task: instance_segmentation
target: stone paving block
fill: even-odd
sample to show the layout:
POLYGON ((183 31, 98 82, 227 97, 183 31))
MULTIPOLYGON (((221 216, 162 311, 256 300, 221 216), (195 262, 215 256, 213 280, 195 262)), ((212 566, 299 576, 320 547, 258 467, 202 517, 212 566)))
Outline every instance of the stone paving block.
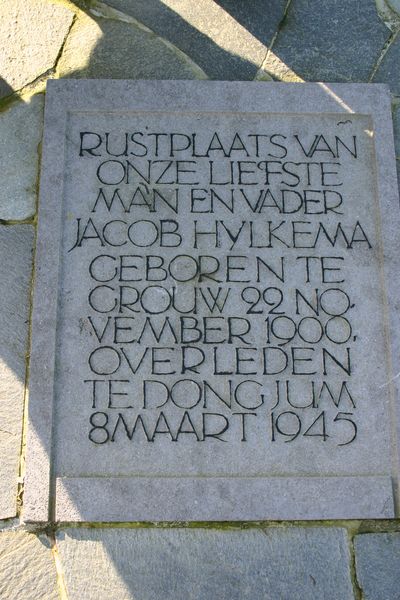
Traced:
POLYGON ((0 4, 0 97, 6 96, 31 82, 54 66, 57 56, 71 25, 74 13, 63 6, 40 0, 3 0, 0 4))
POLYGON ((174 44, 190 56, 207 74, 210 79, 231 80, 242 80, 253 79, 264 59, 268 48, 283 16, 286 0, 254 0, 250 3, 233 0, 220 0, 216 2, 209 0, 166 0, 162 3, 158 0, 106 0, 107 4, 127 14, 131 15, 174 44))
POLYGON ((59 600, 55 567, 50 548, 49 540, 44 536, 38 536, 24 532, 2 531, 0 535, 0 599, 5 600, 59 600))
POLYGON ((26 102, 19 102, 10 106, 7 110, 0 112, 0 167, 2 174, 2 184, 0 188, 0 220, 22 220, 33 216, 35 212, 36 200, 36 188, 39 164, 38 146, 42 135, 44 98, 41 94, 26 102))
POLYGON ((272 74, 274 67, 274 55, 290 69, 303 79, 309 81, 343 82, 360 81, 367 81, 385 43, 391 34, 378 16, 374 0, 359 1, 335 0, 324 2, 317 0, 297 0, 291 3, 285 23, 275 43, 270 57, 272 74))
POLYGON ((0 518, 13 517, 16 513, 16 503, 17 481, 21 442, 25 371, 25 356, 27 349, 29 301, 29 288, 31 269, 31 260, 34 230, 30 225, 0 226, 0 347, 1 351, 0 364, 0 518))
POLYGON ((106 18, 100 18, 84 15, 76 23, 72 29, 59 62, 58 69, 59 75, 63 77, 85 78, 146 79, 187 79, 206 78, 201 70, 181 53, 168 46, 153 34, 143 30, 133 24, 106 18))
POLYGON ((355 541, 356 570, 358 582, 363 592, 363 600, 400 600, 400 533, 379 533, 375 534, 365 534, 356 536, 355 541))
POLYGON ((385 83, 389 85, 390 89, 393 94, 400 94, 400 71, 399 67, 400 59, 400 32, 391 45, 384 57, 377 71, 374 76, 373 81, 375 83, 385 83))
POLYGON ((58 547, 62 562, 67 592, 69 600, 108 600, 113 597, 128 600, 274 600, 282 599, 301 600, 353 600, 349 569, 349 555, 345 531, 338 528, 301 528, 235 531, 230 530, 172 529, 103 529, 73 528, 58 532, 58 547))

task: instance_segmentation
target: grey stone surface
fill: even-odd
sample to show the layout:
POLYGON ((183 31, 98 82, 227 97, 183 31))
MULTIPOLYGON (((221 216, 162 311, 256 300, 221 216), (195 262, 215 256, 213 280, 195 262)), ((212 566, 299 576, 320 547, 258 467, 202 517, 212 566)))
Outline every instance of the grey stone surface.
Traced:
POLYGON ((106 600, 111 597, 127 600, 253 600, 257 599, 272 600, 284 599, 297 600, 353 600, 349 569, 349 554, 345 531, 340 529, 293 529, 270 529, 263 531, 231 531, 162 529, 68 529, 58 533, 57 543, 63 565, 66 587, 69 600, 106 600))
POLYGON ((397 171, 398 177, 398 185, 400 191, 400 160, 399 158, 396 162, 397 171))
POLYGON ((55 567, 50 548, 50 543, 46 536, 38 536, 24 532, 2 531, 0 535, 0 597, 5 600, 59 600, 55 567))
POLYGON ((362 590, 363 596, 363 600, 400 600, 400 588, 399 584, 400 572, 400 533, 377 533, 375 534, 365 534, 356 536, 354 541, 356 561, 356 568, 358 583, 362 590))
POLYGON ((400 159, 400 98, 396 98, 396 102, 392 106, 393 122, 394 126, 394 130, 395 150, 397 159, 400 159))
POLYGON ((377 71, 374 76, 373 81, 377 83, 385 83, 389 86, 392 93, 395 94, 400 94, 400 74, 398 66, 400 61, 400 35, 398 34, 385 55, 377 71))
POLYGON ((160 35, 173 43, 190 56, 205 72, 210 79, 231 80, 242 80, 253 79, 265 56, 268 48, 284 14, 286 0, 272 0, 266 4, 263 0, 253 0, 250 4, 228 0, 213 1, 209 0, 202 0, 195 2, 176 0, 161 2, 157 0, 140 0, 133 2, 126 0, 108 0, 107 4, 138 19, 160 35))
POLYGON ((117 520, 129 520, 149 510, 146 520, 193 520, 275 518, 281 496, 279 519, 393 517, 392 474, 392 410, 397 378, 392 369, 399 355, 396 311, 400 274, 397 265, 399 216, 389 95, 385 87, 193 82, 64 81, 51 83, 44 146, 30 389, 30 461, 26 491, 27 519, 34 520, 45 514, 50 460, 58 486, 57 519, 117 520), (382 283, 386 278, 387 308, 382 299, 382 283), (391 343, 392 362, 384 353, 391 343), (356 489, 366 489, 360 502, 356 489), (224 300, 215 306, 216 293, 224 300))
POLYGON ((144 79, 188 79, 205 78, 204 74, 191 60, 156 36, 152 33, 142 29, 134 24, 106 18, 98 18, 86 15, 80 18, 73 27, 68 38, 58 65, 58 74, 63 77, 85 78, 144 79))
POLYGON ((29 309, 29 289, 32 259, 32 249, 34 234, 33 226, 25 225, 5 226, 0 227, 0 346, 1 350, 0 363, 0 518, 8 518, 16 515, 17 480, 21 446, 25 374, 25 358, 27 350, 28 319, 29 309))
POLYGON ((394 131, 394 135, 396 158, 396 163, 398 175, 399 190, 400 188, 400 97, 395 97, 392 106, 392 110, 394 131))
POLYGON ((62 522, 79 521, 109 521, 113 522, 132 521, 154 522, 160 520, 160 514, 163 521, 213 520, 220 521, 267 520, 319 520, 328 519, 391 518, 394 514, 392 491, 392 481, 390 477, 302 477, 248 477, 225 478, 215 477, 142 477, 136 478, 89 477, 58 478, 56 485, 56 519, 62 522))
POLYGON ((41 0, 2 0, 0 7, 0 45, 2 49, 0 56, 0 97, 6 96, 31 82, 54 66, 60 49, 71 25, 74 13, 65 6, 41 0))
POLYGON ((6 110, 0 112, 0 167, 2 174, 2 184, 0 188, 0 220, 23 220, 33 216, 36 209, 37 182, 39 165, 39 153, 38 146, 41 140, 43 125, 43 110, 44 98, 41 94, 25 102, 20 102, 13 104, 6 110))
MULTIPOLYGON (((272 54, 269 58, 271 65, 271 74, 274 74, 275 64, 274 55, 292 71, 306 81, 333 81, 338 82, 367 81, 386 41, 389 37, 390 33, 378 16, 374 0, 368 0, 364 2, 343 0, 334 0, 330 2, 321 2, 317 0, 297 0, 291 3, 286 20, 272 49, 272 54)), ((265 68, 269 71, 267 61, 265 68)))

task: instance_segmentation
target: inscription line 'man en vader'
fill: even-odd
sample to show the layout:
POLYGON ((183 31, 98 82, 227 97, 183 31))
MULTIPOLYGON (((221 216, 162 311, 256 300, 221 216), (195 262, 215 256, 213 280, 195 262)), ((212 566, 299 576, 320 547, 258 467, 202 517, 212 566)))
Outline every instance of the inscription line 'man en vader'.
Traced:
POLYGON ((394 326, 398 283, 397 252, 399 215, 388 95, 383 85, 298 85, 185 82, 50 82, 47 101, 33 325, 26 505, 26 520, 124 521, 386 518, 395 516, 399 468, 396 441, 398 334, 394 326))

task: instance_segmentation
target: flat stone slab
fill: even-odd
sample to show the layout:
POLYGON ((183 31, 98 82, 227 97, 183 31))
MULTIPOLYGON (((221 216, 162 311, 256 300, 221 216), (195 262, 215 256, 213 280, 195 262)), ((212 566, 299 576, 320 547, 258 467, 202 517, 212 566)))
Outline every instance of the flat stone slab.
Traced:
POLYGON ((132 23, 86 15, 81 17, 73 27, 64 47, 58 66, 58 71, 61 77, 87 78, 148 79, 205 79, 206 77, 202 70, 188 57, 144 28, 139 27, 132 23))
POLYGON ((275 56, 293 72, 306 81, 334 81, 339 82, 368 81, 384 46, 390 36, 390 32, 379 17, 374 0, 366 0, 361 6, 344 0, 335 0, 334 5, 313 0, 297 0, 289 6, 287 15, 264 69, 275 75, 275 56), (329 21, 333 25, 328 28, 324 25, 329 21))
POLYGON ((40 0, 2 0, 0 7, 0 43, 2 50, 0 57, 0 97, 7 96, 27 85, 52 68, 55 64, 62 45, 72 23, 74 13, 64 6, 40 0))
POLYGON ((208 82, 50 81, 47 98, 32 339, 25 519, 35 521, 137 521, 392 518, 396 513, 392 489, 399 472, 394 432, 398 377, 391 365, 398 365, 397 302, 400 279, 398 252, 400 226, 390 103, 387 87, 376 85, 288 84, 208 82))
POLYGON ((17 510, 17 482, 21 450, 23 408, 24 404, 25 374, 28 328, 30 276, 31 276, 34 228, 29 225, 0 226, 0 346, 1 350, 0 373, 0 519, 15 517, 17 510))
POLYGON ((345 529, 277 529, 238 531, 163 529, 82 529, 61 530, 57 535, 57 544, 62 562, 67 592, 69 600, 104 600, 116 597, 132 600, 210 600, 237 600, 269 598, 344 600, 353 600, 349 566, 349 554, 345 529))
POLYGON ((0 585, 0 597, 6 599, 20 598, 24 600, 58 600, 57 579, 55 566, 50 547, 50 543, 47 537, 43 535, 38 536, 24 532, 8 531, 1 531, 0 536, 0 562, 1 566, 0 585))
POLYGON ((133 2, 126 0, 108 0, 106 4, 124 13, 132 16, 183 51, 199 65, 210 79, 231 80, 253 80, 265 57, 268 49, 283 17, 286 4, 285 0, 276 0, 267 4, 262 0, 253 0, 251 4, 227 0, 216 2, 205 0, 194 2, 183 2, 179 0, 168 0, 161 2, 154 0, 137 0, 133 2))
POLYGON ((37 198, 37 184, 39 165, 39 153, 38 146, 42 137, 44 96, 40 95, 32 98, 27 102, 19 102, 10 106, 7 110, 0 112, 0 167, 3 174, 3 181, 0 191, 0 219, 7 221, 28 219, 35 214, 37 198))
POLYGON ((378 533, 376 534, 364 534, 356 536, 354 543, 355 549, 357 578, 365 600, 400 600, 399 582, 400 564, 400 533, 378 533))

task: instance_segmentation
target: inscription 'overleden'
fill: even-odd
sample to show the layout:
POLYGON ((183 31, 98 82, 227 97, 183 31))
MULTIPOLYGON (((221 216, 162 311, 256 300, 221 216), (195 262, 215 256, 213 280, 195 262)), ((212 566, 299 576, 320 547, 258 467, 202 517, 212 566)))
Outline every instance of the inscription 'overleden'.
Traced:
POLYGON ((32 354, 32 411, 42 395, 53 407, 51 439, 41 445, 50 452, 56 498, 54 519, 107 520, 208 520, 306 518, 373 518, 393 515, 394 432, 393 419, 395 376, 389 334, 397 272, 393 267, 398 212, 390 168, 381 162, 385 118, 379 116, 386 97, 380 87, 365 87, 362 99, 352 86, 337 86, 332 96, 323 86, 278 86, 199 82, 55 82, 55 97, 48 107, 48 128, 57 136, 44 159, 37 281, 38 290, 52 290, 35 301, 34 325, 40 333, 47 322, 54 321, 44 350, 54 356, 54 386, 39 355, 32 354), (52 251, 48 257, 41 239, 47 236, 52 251), (77 89, 87 89, 87 102, 77 89))
MULTIPOLYGON (((298 134, 280 133, 271 119, 272 134, 251 132, 242 126, 240 132, 212 131, 205 118, 199 131, 80 131, 74 142, 77 160, 84 162, 87 176, 96 185, 70 226, 71 251, 84 253, 90 260, 86 275, 90 284, 86 314, 79 317, 79 327, 93 337, 94 347, 87 356, 86 403, 93 411, 89 417, 89 439, 93 444, 151 442, 161 437, 175 443, 188 438, 196 442, 247 442, 251 436, 261 436, 260 443, 305 442, 304 437, 313 438, 314 444, 332 441, 336 447, 351 444, 357 439, 357 393, 351 392, 357 336, 352 319, 353 303, 346 278, 346 258, 349 251, 366 256, 372 249, 373 231, 360 220, 349 219, 347 205, 357 200, 347 188, 342 172, 366 162, 368 149, 365 130, 361 138, 351 120, 331 122, 323 131, 305 128, 298 134), (299 287, 291 285, 288 273, 295 268, 299 287), (219 256, 197 252, 202 248, 223 250, 219 256), (317 254, 299 255, 295 249, 311 249, 317 254), (174 249, 166 257, 163 249, 174 249)), ((145 118, 136 124, 148 130, 145 118)))

